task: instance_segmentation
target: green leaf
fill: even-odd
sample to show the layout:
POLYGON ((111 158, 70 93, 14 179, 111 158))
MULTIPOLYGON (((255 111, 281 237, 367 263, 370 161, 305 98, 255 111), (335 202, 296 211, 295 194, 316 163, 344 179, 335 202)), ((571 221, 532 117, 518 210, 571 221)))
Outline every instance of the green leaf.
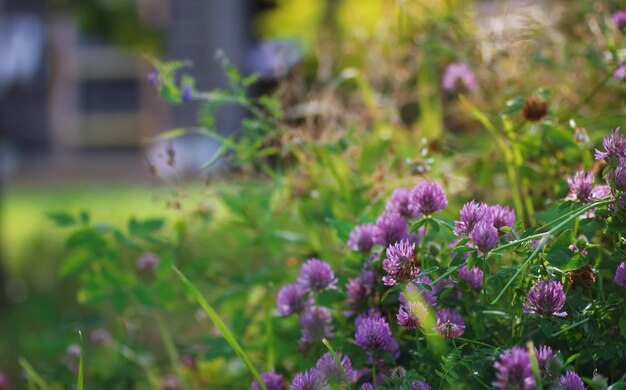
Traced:
POLYGON ((428 220, 426 219, 421 219, 411 224, 409 228, 409 232, 415 232, 425 224, 426 224, 428 220))
POLYGON ((60 275, 63 277, 68 277, 73 276, 77 274, 81 271, 89 264, 96 259, 92 254, 86 251, 77 251, 79 252, 72 253, 63 263, 59 271, 60 275))
POLYGON ((440 231, 440 225, 438 221, 434 219, 430 218, 426 220, 433 231, 438 232, 440 231))
POLYGON ((80 343, 80 353, 79 364, 77 380, 77 390, 83 390, 84 386, 84 344, 83 340, 82 333, 83 332, 79 331, 80 343))
POLYGON ((64 227, 72 226, 76 224, 76 221, 73 215, 67 212, 50 212, 46 214, 48 218, 52 220, 57 226, 64 227))
POLYGON ((164 224, 164 219, 160 218, 154 218, 146 219, 141 221, 134 218, 129 219, 128 229, 131 235, 146 236, 155 233, 161 229, 164 224))
POLYGON ((257 370, 254 367, 247 354, 238 342, 231 331, 222 320, 212 306, 208 303, 204 297, 194 284, 176 267, 172 267, 174 271, 178 276, 189 293, 191 293, 198 303, 204 310, 213 323, 219 330, 224 338, 241 359, 263 390, 268 390, 260 377, 257 370))
POLYGON ((511 99, 506 102, 506 107, 500 113, 500 115, 509 115, 517 112, 521 110, 523 106, 524 102, 524 97, 522 96, 518 96, 516 97, 511 99))
POLYGON ((557 238, 545 255, 546 260, 552 265, 564 271, 568 271, 577 269, 587 264, 587 260, 580 254, 569 249, 569 245, 571 244, 573 239, 572 234, 572 230, 566 230, 557 238))

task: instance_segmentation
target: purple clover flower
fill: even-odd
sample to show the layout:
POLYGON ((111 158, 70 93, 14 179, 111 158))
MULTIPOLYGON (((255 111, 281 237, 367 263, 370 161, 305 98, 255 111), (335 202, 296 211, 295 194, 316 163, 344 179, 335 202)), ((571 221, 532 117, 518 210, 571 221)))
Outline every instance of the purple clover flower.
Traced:
POLYGON ((392 334, 388 324, 384 318, 380 317, 367 317, 361 321, 357 327, 355 334, 355 344, 359 346, 365 351, 368 356, 367 364, 372 364, 374 356, 378 359, 382 358, 381 354, 388 354, 395 358, 399 357, 399 346, 392 334))
POLYGON ((445 192, 439 183, 425 180, 420 182, 411 190, 409 202, 409 209, 414 213, 428 215, 445 208, 448 204, 445 192))
POLYGON ((90 338, 93 343, 98 345, 105 346, 111 345, 111 344, 113 340, 110 334, 107 330, 102 328, 100 328, 93 330, 90 334, 90 338))
POLYGON ((613 21, 616 26, 619 30, 623 30, 626 29, 626 12, 622 10, 619 10, 613 14, 613 21))
POLYGON ((472 230, 469 235, 473 242, 476 247, 484 254, 488 253, 490 251, 497 245, 499 236, 498 230, 494 227, 492 221, 488 220, 480 220, 475 226, 472 230))
POLYGON ((531 314, 536 314, 548 316, 566 317, 567 313, 561 310, 565 303, 566 297, 561 283, 557 281, 540 281, 532 286, 527 295, 527 302, 523 306, 523 312, 531 314))
POLYGON ((478 203, 473 200, 464 204, 460 211, 461 221, 455 221, 454 234, 460 237, 468 236, 476 224, 484 218, 489 217, 490 208, 484 203, 478 203))
POLYGON ((431 388, 429 384, 427 382, 423 381, 414 381, 409 384, 409 390, 431 390, 431 388))
POLYGON ((419 299, 414 301, 410 301, 400 305, 399 310, 396 316, 397 321, 398 325, 402 326, 409 329, 414 329, 418 327, 422 327, 428 315, 428 309, 419 299))
POLYGON ((322 290, 326 288, 334 288, 337 281, 329 264, 324 261, 315 258, 311 258, 305 262, 302 266, 300 274, 296 282, 307 291, 313 291, 322 290))
POLYGON ((416 260, 415 247, 415 243, 411 243, 407 240, 403 240, 388 247, 386 251, 386 257, 382 263, 382 267, 386 274, 382 279, 384 284, 388 286, 392 286, 412 279, 419 271, 416 260))
POLYGON ((386 211, 396 212, 401 214, 404 218, 417 218, 420 214, 415 210, 410 207, 410 198, 411 190, 408 188, 397 188, 393 193, 389 201, 386 206, 386 211))
POLYGON ((615 188, 620 191, 626 191, 626 159, 622 159, 621 166, 616 167, 614 173, 611 175, 614 179, 615 188))
POLYGON ((368 382, 361 385, 360 390, 375 390, 373 385, 370 383, 368 382))
POLYGON ((277 305, 279 314, 283 316, 288 316, 288 315, 301 312, 313 304, 313 299, 304 288, 294 282, 293 284, 289 284, 282 287, 277 296, 277 305))
POLYGON ((313 306, 305 311, 300 318, 301 327, 302 325, 300 343, 303 344, 309 344, 315 342, 320 341, 324 338, 333 338, 332 316, 329 310, 323 307, 313 306))
MULTIPOLYGON (((282 375, 278 374, 273 371, 269 372, 262 372, 260 375, 262 381, 265 385, 268 390, 286 390, 286 387, 284 379, 282 375)), ((262 388, 256 379, 252 384, 250 390, 261 390, 262 388)))
POLYGON ((458 283, 452 279, 448 278, 444 278, 438 282, 436 286, 437 288, 437 292, 439 292, 443 291, 447 288, 450 288, 451 292, 450 298, 462 299, 462 292, 458 286, 458 283))
POLYGON ((408 226, 406 221, 399 212, 386 211, 377 219, 376 224, 378 228, 374 236, 376 242, 384 246, 389 246, 408 237, 408 226))
POLYGON ((493 218, 493 224, 496 229, 500 229, 505 226, 512 228, 514 226, 516 219, 515 213, 510 207, 497 204, 489 208, 491 215, 493 218))
POLYGON ((369 289, 365 287, 361 278, 362 277, 353 278, 349 279, 345 286, 349 304, 354 304, 358 303, 366 298, 368 294, 369 289))
POLYGON ((464 63, 452 63, 446 67, 442 81, 442 88, 449 92, 454 92, 463 88, 471 92, 476 91, 478 87, 475 75, 468 65, 464 63))
POLYGON ((371 224, 363 224, 361 225, 357 225, 351 233, 347 244, 350 249, 354 251, 361 251, 368 252, 376 242, 376 238, 378 234, 378 226, 371 224))
POLYGON ((622 82, 626 81, 626 62, 619 62, 617 67, 613 73, 613 78, 617 80, 622 82))
MULTIPOLYGON (((407 284, 405 291, 410 295, 415 295, 419 294, 424 301, 429 305, 434 307, 437 302, 437 294, 439 290, 439 286, 432 285, 432 279, 428 276, 422 276, 415 279, 411 283, 407 284), (419 283, 431 285, 431 290, 424 289, 423 287, 417 285, 416 283, 419 283)), ((407 303, 404 293, 400 293, 399 299, 401 303, 407 303)))
MULTIPOLYGON (((330 382, 334 381, 341 382, 344 380, 343 373, 341 369, 335 360, 331 352, 327 352, 316 362, 316 369, 322 373, 327 381, 330 382)), ((355 375, 355 373, 352 367, 351 361, 348 356, 347 356, 338 351, 337 355, 349 381, 352 382, 355 375)))
POLYGON ((572 178, 568 178, 567 181, 569 185, 569 193, 566 199, 571 200, 577 200, 583 203, 588 203, 590 200, 593 188, 594 182, 594 177, 592 172, 578 171, 572 178))
POLYGON ((585 390, 584 384, 580 377, 573 371, 568 371, 559 377, 559 382, 562 387, 567 390, 585 390))
POLYGON ((155 69, 150 72, 149 72, 147 77, 149 82, 153 87, 157 87, 159 82, 159 74, 158 69, 155 69))
POLYGON ((298 373, 297 373, 293 379, 291 383, 291 390, 325 390, 329 389, 329 385, 324 378, 323 374, 318 370, 314 368, 298 373))
POLYGON ((509 390, 513 389, 530 390, 535 388, 535 381, 532 369, 530 355, 526 349, 521 347, 514 347, 506 351, 500 356, 500 360, 493 365, 496 371, 496 380, 492 384, 494 388, 502 390, 509 390))
POLYGON ((467 282, 471 289, 480 290, 482 287, 483 278, 484 274, 482 270, 478 267, 474 266, 473 268, 469 269, 467 265, 458 270, 458 274, 459 278, 464 280, 467 282))
POLYGON ((540 346, 535 349, 535 353, 540 370, 544 371, 548 370, 549 367, 554 357, 554 354, 552 350, 549 346, 540 346))
POLYGON ((181 98, 182 102, 187 102, 191 101, 192 97, 193 97, 192 88, 190 85, 186 85, 183 90, 182 93, 181 98))
POLYGON ((159 263, 159 257, 156 253, 152 252, 144 252, 139 258, 136 263, 137 270, 143 273, 150 273, 154 272, 157 267, 159 263))
POLYGON ((613 280, 616 285, 622 288, 626 288, 626 261, 624 261, 617 267, 614 278, 613 280))
MULTIPOLYGON (((595 152, 595 158, 598 160, 604 159, 609 160, 613 158, 617 159, 622 158, 626 158, 626 138, 620 134, 620 129, 618 126, 611 134, 603 138, 602 145, 604 149, 603 151, 596 149, 595 152)), ((626 72, 625 75, 626 78, 626 72)))
POLYGON ((443 308, 437 312, 437 330, 443 337, 447 339, 458 338, 464 333, 465 329, 465 325, 461 316, 457 311, 447 308, 443 308))

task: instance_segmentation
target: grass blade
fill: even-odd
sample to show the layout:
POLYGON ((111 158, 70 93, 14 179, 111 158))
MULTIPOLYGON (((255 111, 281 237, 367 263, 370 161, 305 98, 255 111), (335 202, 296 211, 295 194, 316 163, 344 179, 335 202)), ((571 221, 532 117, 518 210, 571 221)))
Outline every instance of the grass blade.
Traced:
POLYGON ((221 319, 217 313, 204 297, 198 289, 179 269, 173 266, 173 269, 183 283, 185 287, 194 297, 214 324, 220 331, 224 339, 228 342, 231 347, 242 360, 263 390, 268 390, 257 371, 252 364, 248 356, 236 339, 232 332, 221 319))
POLYGON ((83 340, 82 333, 83 332, 79 331, 80 343, 80 353, 79 364, 77 382, 77 390, 83 390, 84 386, 84 368, 83 364, 84 360, 84 344, 83 340))
POLYGON ((45 390, 52 390, 52 388, 48 385, 34 368, 30 364, 27 360, 22 357, 19 358, 19 363, 22 368, 27 374, 30 383, 31 379, 40 389, 45 390))
POLYGON ((335 361, 338 365, 340 368, 344 378, 344 380, 348 389, 352 388, 351 387, 347 375, 341 362, 336 352, 326 338, 322 338, 322 342, 331 353, 335 361))

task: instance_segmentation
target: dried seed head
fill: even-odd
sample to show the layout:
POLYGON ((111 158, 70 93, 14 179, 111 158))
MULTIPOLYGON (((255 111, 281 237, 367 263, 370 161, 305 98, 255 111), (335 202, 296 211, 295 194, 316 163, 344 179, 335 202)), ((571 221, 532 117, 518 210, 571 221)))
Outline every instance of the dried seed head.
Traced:
POLYGON ((548 107, 547 102, 543 99, 537 96, 532 95, 525 98, 522 112, 524 117, 525 118, 530 121, 538 121, 542 118, 547 114, 548 107))
POLYGON ((587 291, 596 280, 596 276, 593 271, 592 267, 590 265, 586 265, 578 269, 571 271, 568 275, 568 281, 571 287, 574 288, 580 287, 587 291))

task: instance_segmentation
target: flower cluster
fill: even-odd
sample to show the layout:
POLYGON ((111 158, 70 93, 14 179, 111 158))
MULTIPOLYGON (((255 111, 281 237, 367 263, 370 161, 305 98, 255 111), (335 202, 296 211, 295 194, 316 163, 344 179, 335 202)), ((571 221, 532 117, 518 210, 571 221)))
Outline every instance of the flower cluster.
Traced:
POLYGON ((515 214, 512 209, 506 206, 499 205, 489 206, 484 203, 479 203, 473 200, 464 205, 460 211, 461 221, 455 221, 454 234, 460 238, 467 237, 471 238, 471 243, 483 253, 488 253, 497 245, 499 238, 503 233, 501 230, 504 226, 511 228, 515 225, 515 214))
MULTIPOLYGON (((535 388, 536 382, 533 372, 530 353, 528 348, 520 347, 515 346, 501 354, 499 360, 494 363, 494 368, 496 372, 496 379, 492 384, 494 388, 503 390, 514 389, 520 389, 529 390, 535 388)), ((554 354, 551 348, 547 346, 540 346, 534 350, 534 353, 542 378, 548 377, 547 373, 554 358, 554 354)))

